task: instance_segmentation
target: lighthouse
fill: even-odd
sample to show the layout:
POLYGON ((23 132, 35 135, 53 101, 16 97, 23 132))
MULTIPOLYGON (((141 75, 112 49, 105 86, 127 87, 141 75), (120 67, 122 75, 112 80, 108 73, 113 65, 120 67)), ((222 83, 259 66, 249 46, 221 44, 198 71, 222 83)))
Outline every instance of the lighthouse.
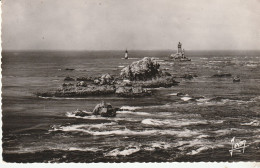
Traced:
POLYGON ((128 59, 128 52, 126 48, 125 55, 125 59, 128 59))
POLYGON ((178 53, 180 53, 181 55, 182 51, 182 45, 179 41, 178 46, 177 54, 178 53))

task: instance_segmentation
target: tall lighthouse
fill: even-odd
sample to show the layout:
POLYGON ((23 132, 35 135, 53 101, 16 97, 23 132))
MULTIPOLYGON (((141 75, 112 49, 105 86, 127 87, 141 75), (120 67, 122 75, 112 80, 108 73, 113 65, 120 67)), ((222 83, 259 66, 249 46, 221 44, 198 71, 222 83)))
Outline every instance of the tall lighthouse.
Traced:
POLYGON ((180 53, 181 55, 182 51, 182 45, 179 41, 178 46, 177 54, 178 53, 180 53))
POLYGON ((128 59, 128 52, 126 48, 125 55, 125 59, 128 59))

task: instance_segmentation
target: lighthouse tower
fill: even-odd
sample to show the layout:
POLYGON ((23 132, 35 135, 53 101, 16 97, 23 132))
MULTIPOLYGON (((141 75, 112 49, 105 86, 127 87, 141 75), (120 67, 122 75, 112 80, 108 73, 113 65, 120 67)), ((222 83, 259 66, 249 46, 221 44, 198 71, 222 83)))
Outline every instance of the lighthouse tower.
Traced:
POLYGON ((178 48, 177 53, 181 54, 182 52, 182 45, 179 41, 178 46, 178 48))
POLYGON ((125 59, 128 59, 128 52, 126 48, 125 55, 125 59))

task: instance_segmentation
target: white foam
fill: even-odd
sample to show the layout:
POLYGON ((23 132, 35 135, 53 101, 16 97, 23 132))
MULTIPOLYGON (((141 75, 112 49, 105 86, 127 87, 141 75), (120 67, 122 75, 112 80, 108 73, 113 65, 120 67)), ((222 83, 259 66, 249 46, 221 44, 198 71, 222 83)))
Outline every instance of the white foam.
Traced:
POLYGON ((180 137, 188 137, 195 136, 199 135, 199 132, 195 131, 187 130, 189 129, 181 130, 144 130, 140 131, 130 130, 125 127, 124 129, 116 127, 113 128, 113 126, 108 129, 112 129, 113 130, 108 130, 102 129, 95 131, 90 129, 95 127, 88 125, 82 124, 80 125, 63 126, 59 128, 55 128, 54 131, 61 130, 59 131, 70 132, 83 132, 88 134, 97 136, 112 135, 174 135, 180 137))
POLYGON ((115 113, 122 114, 128 114, 139 115, 143 115, 147 116, 148 115, 152 115, 152 114, 145 112, 139 112, 125 111, 118 111, 115 113))
POLYGON ((253 126, 260 126, 260 122, 258 120, 254 120, 254 121, 247 123, 243 123, 240 125, 253 126))
POLYGON ((142 109, 142 107, 136 106, 123 106, 119 109, 126 111, 128 110, 129 111, 134 111, 138 109, 142 109))
POLYGON ((156 148, 167 149, 171 147, 171 145, 167 143, 163 142, 155 142, 151 144, 151 148, 156 148))
POLYGON ((178 93, 172 93, 168 95, 174 96, 177 96, 178 93))
POLYGON ((140 151, 140 148, 136 146, 129 146, 124 149, 125 150, 120 151, 119 149, 115 149, 103 155, 106 156, 112 156, 114 157, 119 155, 123 156, 127 156, 137 152, 140 151))
POLYGON ((117 121, 130 121, 135 122, 140 121, 132 118, 127 118, 113 117, 114 118, 110 117, 112 118, 106 117, 102 117, 99 115, 83 116, 85 117, 78 116, 74 116, 76 115, 72 112, 67 112, 66 115, 67 117, 76 118, 84 119, 93 120, 102 120, 117 121))
POLYGON ((189 155, 195 155, 203 151, 208 149, 208 147, 204 146, 201 147, 195 150, 190 151, 192 152, 186 153, 189 155))
POLYGON ((96 152, 100 150, 101 149, 95 148, 83 148, 75 147, 71 147, 67 149, 70 151, 87 151, 96 152))
POLYGON ((126 66, 121 65, 117 67, 121 68, 124 68, 126 66))
POLYGON ((141 123, 146 125, 161 126, 170 126, 179 127, 191 125, 198 124, 207 124, 209 123, 205 120, 197 120, 185 119, 177 120, 173 120, 165 119, 167 120, 151 119, 143 119, 141 123))
POLYGON ((187 101, 193 98, 189 97, 185 97, 187 96, 181 98, 183 101, 187 101))

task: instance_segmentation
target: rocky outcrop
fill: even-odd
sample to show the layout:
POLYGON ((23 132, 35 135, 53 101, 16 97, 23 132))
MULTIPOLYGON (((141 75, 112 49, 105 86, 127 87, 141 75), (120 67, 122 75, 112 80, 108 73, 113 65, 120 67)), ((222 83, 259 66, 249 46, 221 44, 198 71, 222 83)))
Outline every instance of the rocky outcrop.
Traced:
POLYGON ((94 81, 92 77, 79 77, 75 79, 78 81, 84 81, 93 82, 94 81))
POLYGON ((149 92, 141 87, 139 86, 132 87, 126 86, 119 86, 116 90, 116 95, 124 97, 141 97, 149 95, 151 95, 151 92, 149 92))
POLYGON ((115 117, 116 115, 116 113, 117 109, 112 107, 113 106, 109 103, 107 103, 103 101, 102 102, 96 105, 93 111, 93 115, 101 115, 103 117, 115 117))
POLYGON ((94 80, 94 83, 100 85, 111 85, 115 83, 114 79, 111 75, 107 73, 108 74, 103 74, 101 77, 94 80))
POLYGON ((81 81, 77 83, 76 86, 85 87, 89 86, 88 85, 86 81, 81 81))
POLYGON ((143 81, 135 81, 131 84, 134 86, 142 86, 144 88, 151 88, 166 87, 170 87, 178 84, 180 82, 175 81, 173 77, 157 77, 159 78, 155 78, 151 80, 143 81))
MULTIPOLYGON (((134 62, 130 65, 126 67, 121 70, 120 77, 114 77, 109 74, 104 74, 97 78, 87 77, 78 78, 76 79, 79 82, 63 83, 61 87, 54 91, 50 91, 42 93, 37 93, 38 96, 49 97, 84 97, 89 96, 110 95, 114 95, 126 97, 140 97, 144 96, 151 95, 151 92, 144 88, 170 87, 178 84, 171 75, 171 74, 165 71, 161 71, 159 68, 160 66, 155 59, 146 57, 141 60, 134 62)), ((76 81, 70 77, 66 77, 65 80, 70 81, 76 81)))
POLYGON ((75 81, 75 79, 71 77, 67 76, 69 77, 65 77, 64 81, 75 81))
POLYGON ((146 57, 141 60, 134 62, 130 65, 122 69, 120 75, 122 78, 132 80, 146 80, 151 79, 159 75, 159 69, 160 65, 152 58, 146 57))
POLYGON ((87 116, 91 116, 92 114, 91 113, 80 110, 76 110, 76 111, 72 113, 76 116, 84 117, 87 116))

